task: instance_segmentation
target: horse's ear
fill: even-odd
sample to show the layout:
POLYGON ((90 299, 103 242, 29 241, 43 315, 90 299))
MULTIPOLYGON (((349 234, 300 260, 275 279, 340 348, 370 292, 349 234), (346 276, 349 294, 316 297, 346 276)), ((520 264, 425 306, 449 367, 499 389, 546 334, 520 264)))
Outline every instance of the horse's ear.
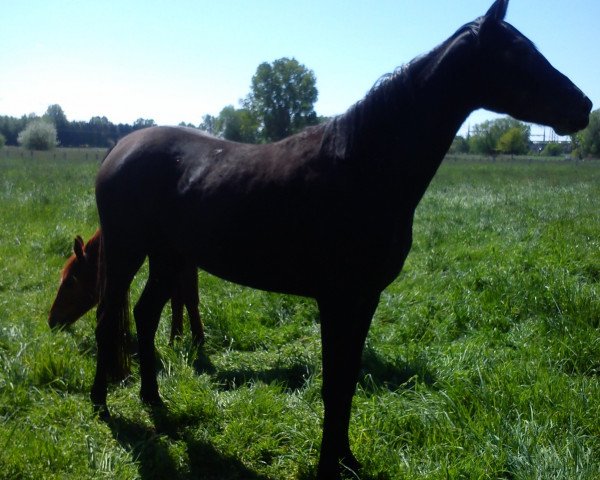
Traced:
POLYGON ((79 261, 84 261, 85 259, 84 248, 84 242, 81 236, 76 236, 74 241, 73 250, 74 253, 79 261))
POLYGON ((491 18, 497 21, 502 21, 505 17, 507 10, 508 4, 508 0, 496 0, 487 12, 485 16, 487 18, 491 18))

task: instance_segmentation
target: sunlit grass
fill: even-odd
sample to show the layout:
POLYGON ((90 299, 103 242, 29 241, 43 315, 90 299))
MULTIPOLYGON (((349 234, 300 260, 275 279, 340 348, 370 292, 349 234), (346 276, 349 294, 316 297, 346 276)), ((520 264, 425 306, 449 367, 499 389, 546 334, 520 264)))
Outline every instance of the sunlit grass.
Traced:
MULTIPOLYGON (((505 478, 510 479, 600 479, 600 167, 599 163, 450 161, 443 165, 416 213, 413 250, 400 277, 384 292, 370 332, 354 404, 350 435, 355 454, 365 466, 363 479, 505 478)), ((207 345, 198 353, 188 335, 169 347, 170 308, 165 310, 156 341, 160 364, 159 384, 167 408, 156 412, 145 408, 138 399, 139 375, 108 391, 114 418, 108 425, 94 418, 87 398, 95 367, 94 312, 64 332, 50 332, 45 321, 58 281, 58 275, 76 234, 90 236, 97 227, 93 190, 96 159, 8 158, 2 153, 0 163, 0 478, 307 479, 313 476, 319 449, 322 412, 318 312, 312 300, 245 289, 200 272, 200 308, 206 327, 207 345)), ((132 301, 141 293, 146 267, 132 285, 132 301)))

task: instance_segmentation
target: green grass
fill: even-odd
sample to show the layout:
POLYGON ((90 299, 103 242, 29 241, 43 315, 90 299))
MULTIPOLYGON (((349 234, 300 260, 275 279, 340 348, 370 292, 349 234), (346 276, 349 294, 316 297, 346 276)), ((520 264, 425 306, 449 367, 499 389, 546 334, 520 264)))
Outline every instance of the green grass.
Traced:
MULTIPOLYGON (((416 213, 414 246, 402 274, 384 293, 368 338, 351 424, 351 442, 367 479, 600 479, 600 163, 448 161, 443 165, 416 213)), ((319 449, 322 412, 318 313, 313 301, 245 289, 200 272, 201 312, 206 325, 207 344, 200 353, 193 348, 188 334, 172 348, 167 345, 171 311, 165 309, 157 340, 160 363, 159 383, 168 409, 155 413, 143 407, 138 398, 138 374, 108 392, 114 419, 109 425, 94 418, 87 398, 95 366, 94 316, 91 312, 67 332, 50 333, 45 320, 58 283, 58 273, 70 250, 74 234, 91 235, 98 226, 92 189, 98 164, 94 155, 33 157, 0 150, 0 479, 118 478, 123 479, 307 479, 313 476, 319 449)), ((144 269, 132 287, 132 299, 137 298, 143 285, 144 269)))

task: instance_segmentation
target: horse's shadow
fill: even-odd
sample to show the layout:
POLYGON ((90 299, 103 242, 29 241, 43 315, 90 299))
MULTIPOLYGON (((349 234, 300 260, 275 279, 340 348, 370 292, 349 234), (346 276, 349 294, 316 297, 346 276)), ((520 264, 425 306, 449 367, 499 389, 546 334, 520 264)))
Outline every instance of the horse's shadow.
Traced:
POLYGON ((177 420, 170 415, 166 407, 157 407, 150 410, 154 427, 147 426, 138 421, 119 416, 112 417, 107 421, 113 436, 124 449, 129 452, 139 465, 139 477, 143 480, 160 480, 199 479, 214 480, 226 478, 231 479, 266 480, 268 478, 251 470, 236 458, 224 454, 216 449, 208 442, 195 438, 189 434, 180 434, 177 430, 177 420), (184 443, 188 463, 183 466, 175 462, 169 448, 169 443, 173 442, 184 443))
MULTIPOLYGON (((226 455, 219 451, 208 441, 199 439, 179 427, 181 420, 172 415, 165 406, 150 408, 152 426, 145 425, 141 421, 120 416, 111 417, 108 422, 114 437, 119 443, 139 463, 139 475, 142 480, 167 479, 173 480, 186 479, 220 479, 224 478, 254 480, 264 480, 268 478, 253 471, 234 457, 226 455), (169 449, 172 442, 184 444, 188 463, 184 466, 176 463, 169 449)), ((261 370, 239 369, 220 371, 215 367, 206 353, 200 348, 193 365, 198 374, 207 374, 226 390, 233 389, 252 381, 278 384, 289 390, 300 388, 318 367, 300 360, 285 367, 277 367, 261 370)), ((433 384, 433 378, 424 364, 417 362, 411 364, 395 359, 389 360, 371 348, 366 348, 363 354, 363 364, 359 380, 362 389, 368 393, 376 393, 380 388, 394 390, 413 387, 417 381, 422 381, 429 385, 433 384)), ((306 467, 298 472, 298 480, 314 479, 314 467, 306 467)), ((361 475, 362 480, 388 480, 386 475, 373 477, 361 475)), ((351 475, 347 478, 358 478, 351 475)))
POLYGON ((435 377, 424 361, 420 360, 416 360, 409 362, 397 358, 389 359, 385 357, 372 348, 367 347, 363 352, 361 369, 359 373, 359 378, 358 383, 365 392, 374 393, 381 389, 386 389, 392 391, 403 389, 410 389, 414 388, 416 384, 421 382, 430 387, 435 383, 435 377))
MULTIPOLYGON (((211 377, 225 390, 230 390, 246 384, 258 381, 268 384, 276 383, 288 391, 300 390, 312 375, 320 369, 318 365, 300 360, 284 366, 276 366, 260 370, 244 368, 238 368, 222 370, 216 368, 206 353, 199 349, 197 357, 193 364, 196 374, 207 374, 211 377)), ((361 369, 359 373, 358 383, 364 391, 371 393, 383 388, 391 391, 414 388, 416 383, 421 382, 428 386, 432 386, 435 382, 434 376, 424 361, 416 360, 412 362, 407 362, 397 358, 391 359, 386 358, 375 350, 368 347, 363 352, 361 369)))
POLYGON ((233 390, 241 386, 258 381, 267 384, 271 384, 276 383, 281 386, 287 391, 292 391, 300 389, 305 385, 308 379, 312 376, 316 369, 315 365, 300 360, 284 365, 276 365, 272 367, 259 370, 250 368, 235 368, 219 369, 214 366, 207 355, 203 352, 199 352, 194 364, 194 368, 197 374, 208 374, 222 390, 233 390))
MULTIPOLYGON (((139 477, 143 480, 181 480, 188 479, 221 480, 225 478, 233 480, 269 480, 269 477, 257 473, 248 468, 236 458, 222 454, 208 442, 196 439, 189 435, 180 435, 177 431, 177 420, 171 416, 165 406, 150 409, 154 427, 145 425, 138 421, 119 416, 111 417, 107 422, 115 439, 137 461, 139 477), (168 443, 173 441, 185 444, 188 462, 185 467, 175 462, 170 452, 168 443)), ((375 476, 364 474, 356 475, 349 471, 343 478, 350 480, 390 480, 389 476, 381 473, 375 476)), ((303 466, 295 477, 299 480, 311 480, 315 478, 316 470, 314 466, 303 466)))

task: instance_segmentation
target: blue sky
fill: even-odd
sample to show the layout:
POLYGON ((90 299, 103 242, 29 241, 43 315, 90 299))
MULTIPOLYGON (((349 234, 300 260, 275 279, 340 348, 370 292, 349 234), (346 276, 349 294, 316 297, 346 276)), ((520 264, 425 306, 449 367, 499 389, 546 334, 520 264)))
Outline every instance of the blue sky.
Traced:
MULTIPOLYGON (((316 73, 319 98, 315 108, 320 115, 340 114, 364 95, 379 77, 436 46, 463 24, 486 12, 492 0, 259 0, 143 0, 22 0, 3 3, 0 33, 0 115, 43 114, 49 104, 59 103, 70 120, 85 120, 101 114, 113 122, 131 123, 140 117, 154 119, 158 124, 199 123, 204 113, 217 114, 224 105, 235 104, 249 92, 250 80, 260 62, 292 56, 316 73)), ((529 37, 557 68, 568 76, 600 107, 600 57, 599 0, 511 0, 506 19, 529 37)), ((466 122, 472 125, 494 116, 480 110, 466 122)))

